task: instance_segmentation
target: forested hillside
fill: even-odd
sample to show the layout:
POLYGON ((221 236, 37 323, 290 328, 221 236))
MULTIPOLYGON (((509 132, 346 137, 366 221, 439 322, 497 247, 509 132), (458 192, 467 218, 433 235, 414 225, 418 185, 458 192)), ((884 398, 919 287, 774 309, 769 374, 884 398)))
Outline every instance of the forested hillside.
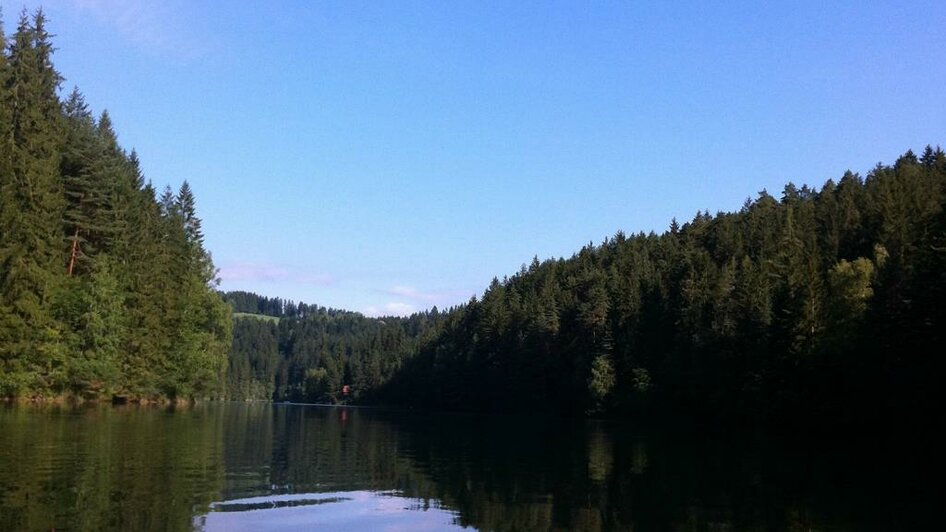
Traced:
POLYGON ((379 388, 417 350, 419 342, 429 339, 425 335, 440 316, 436 309, 404 318, 369 318, 357 313, 261 296, 246 292, 227 292, 222 295, 236 313, 227 377, 227 396, 232 399, 268 399, 315 402, 370 401, 379 388), (342 387, 347 384, 350 389, 349 395, 342 394, 342 387))
POLYGON ((31 17, 24 12, 11 39, 0 34, 4 52, 0 54, 0 397, 30 398, 64 396, 95 398, 159 399, 213 396, 219 394, 230 340, 230 312, 214 289, 215 269, 204 245, 193 192, 186 181, 176 194, 166 188, 160 196, 142 174, 136 153, 123 150, 106 111, 95 117, 77 89, 60 101, 61 76, 52 65, 53 46, 41 10, 31 17))
MULTIPOLYGON (((343 312, 292 308, 293 318, 275 323, 241 320, 231 361, 231 378, 257 371, 276 398, 336 399, 343 383, 354 384, 361 400, 436 408, 500 411, 520 410, 580 414, 630 415, 672 411, 694 415, 770 417, 801 413, 829 419, 883 412, 924 411, 935 398, 942 357, 946 287, 946 155, 928 146, 919 157, 908 151, 891 166, 877 165, 865 178, 849 172, 817 189, 787 185, 778 198, 763 191, 736 213, 700 213, 683 226, 674 221, 665 234, 618 234, 598 245, 589 244, 569 259, 534 261, 509 278, 495 279, 482 296, 447 312, 377 320, 343 312)), ((261 313, 267 302, 253 302, 261 313)))
POLYGON ((674 222, 665 234, 616 235, 597 246, 589 245, 568 260, 535 261, 507 280, 495 280, 482 297, 451 313, 442 330, 399 370, 378 397, 389 402, 450 408, 519 409, 579 413, 644 413, 670 411, 691 414, 774 416, 785 414, 820 415, 829 420, 882 412, 895 415, 928 410, 940 386, 946 305, 946 158, 942 150, 927 147, 919 158, 909 151, 892 166, 878 165, 864 178, 848 172, 837 182, 829 180, 820 190, 788 184, 778 199, 763 191, 737 213, 701 214, 682 226, 674 222))
POLYGON ((566 259, 534 260, 512 276, 494 280, 481 297, 452 309, 383 319, 240 292, 217 294, 214 266, 205 248, 193 192, 186 181, 176 193, 167 188, 159 195, 142 174, 136 154, 121 148, 107 112, 94 116, 77 89, 60 99, 61 77, 52 64, 53 49, 43 14, 23 15, 0 55, 0 397, 177 398, 200 397, 386 403, 449 409, 514 410, 621 416, 663 412, 764 417, 803 412, 828 418, 878 412, 924 411, 939 398, 946 288, 946 156, 939 148, 906 153, 889 166, 879 164, 864 177, 849 172, 817 189, 788 184, 777 198, 763 191, 735 213, 700 213, 683 225, 673 222, 664 234, 617 234, 566 259), (240 317, 231 331, 231 312, 240 317))

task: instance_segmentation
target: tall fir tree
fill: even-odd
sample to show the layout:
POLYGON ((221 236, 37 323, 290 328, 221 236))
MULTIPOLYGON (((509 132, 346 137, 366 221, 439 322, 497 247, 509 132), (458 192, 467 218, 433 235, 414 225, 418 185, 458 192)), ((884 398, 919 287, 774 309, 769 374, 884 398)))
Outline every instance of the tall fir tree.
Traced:
POLYGON ((59 326, 53 319, 49 310, 66 269, 61 243, 61 222, 64 204, 59 169, 63 137, 63 128, 57 91, 61 78, 51 64, 52 48, 44 14, 40 9, 30 18, 24 10, 10 46, 4 96, 9 129, 3 150, 9 154, 8 166, 2 187, 3 208, 0 223, 4 236, 0 257, 0 287, 2 294, 0 305, 0 331, 4 362, 2 392, 15 393, 27 387, 59 388, 62 384, 65 356, 60 340, 59 326))
POLYGON ((213 263, 205 249, 191 191, 182 191, 183 203, 169 193, 159 202, 152 187, 146 183, 136 154, 123 151, 107 111, 96 120, 78 89, 60 101, 57 92, 61 79, 51 63, 52 46, 42 10, 30 16, 24 11, 11 43, 0 52, 0 396, 44 396, 65 394, 93 398, 115 396, 137 399, 215 395, 223 377, 230 327, 229 311, 215 291, 213 263))

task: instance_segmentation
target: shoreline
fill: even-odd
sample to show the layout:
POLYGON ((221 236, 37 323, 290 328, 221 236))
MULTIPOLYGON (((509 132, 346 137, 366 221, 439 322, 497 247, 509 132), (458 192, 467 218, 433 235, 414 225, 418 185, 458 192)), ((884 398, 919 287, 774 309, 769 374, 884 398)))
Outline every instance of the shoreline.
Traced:
POLYGON ((0 397, 0 403, 11 405, 62 406, 104 405, 108 404, 115 406, 135 405, 142 406, 172 406, 177 407, 194 405, 203 400, 192 398, 178 398, 174 399, 155 397, 135 397, 135 398, 115 396, 111 398, 87 398, 70 394, 61 394, 52 396, 12 396, 0 397))

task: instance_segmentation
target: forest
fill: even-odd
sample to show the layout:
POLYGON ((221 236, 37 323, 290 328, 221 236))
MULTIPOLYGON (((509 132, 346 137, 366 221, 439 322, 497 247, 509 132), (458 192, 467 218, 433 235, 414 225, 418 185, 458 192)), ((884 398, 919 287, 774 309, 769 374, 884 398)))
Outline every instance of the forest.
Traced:
POLYGON ((194 193, 186 181, 176 193, 167 187, 160 193, 143 177, 137 153, 121 148, 107 111, 95 116, 78 89, 60 98, 61 77, 52 64, 53 47, 42 10, 30 15, 24 11, 11 38, 5 36, 0 22, 0 41, 5 45, 0 56, 0 397, 37 400, 62 398, 148 401, 221 396, 231 331, 231 313, 216 291, 216 272, 208 252, 204 249, 201 222, 197 216, 194 193))
POLYGON ((497 412, 529 411, 581 416, 642 417, 667 414, 764 419, 801 414, 831 420, 930 411, 939 397, 946 272, 946 156, 939 147, 907 152, 890 164, 878 164, 863 176, 849 172, 816 188, 788 183, 777 197, 763 190, 736 212, 700 212, 682 225, 674 220, 662 234, 618 232, 599 244, 589 243, 571 257, 532 261, 510 276, 494 279, 482 295, 448 310, 435 308, 406 317, 369 318, 357 313, 240 292, 219 292, 215 267, 205 246, 194 193, 188 183, 159 193, 143 175, 137 154, 121 147, 107 111, 94 115, 78 89, 63 97, 44 14, 23 14, 0 54, 0 397, 144 400, 216 398, 401 405, 410 407, 497 412))
POLYGON ((864 416, 930 412, 939 387, 944 324, 943 304, 946 286, 946 157, 941 149, 927 146, 919 157, 909 150, 890 167, 879 164, 864 177, 848 172, 816 189, 787 184, 778 199, 764 191, 735 213, 700 213, 682 226, 674 221, 664 234, 618 234, 597 245, 589 245, 567 260, 534 261, 511 277, 494 281, 484 295, 451 313, 432 342, 426 343, 378 392, 388 402, 457 408, 467 404, 495 411, 514 409, 629 415, 673 412, 679 415, 775 419, 799 416, 844 422, 864 416))
POLYGON ((928 145, 919 156, 908 150, 891 165, 879 164, 864 176, 849 172, 816 188, 787 184, 778 198, 763 190, 735 213, 698 212, 688 223, 672 222, 665 233, 616 234, 597 245, 590 243, 568 259, 533 260, 511 276, 494 280, 480 297, 441 313, 436 309, 404 318, 369 319, 358 314, 309 307, 244 293, 225 295, 237 311, 278 316, 278 321, 238 319, 230 362, 229 390, 241 389, 240 397, 376 403, 455 410, 546 412, 571 415, 618 416, 680 415, 700 418, 777 419, 794 416, 853 422, 868 416, 929 413, 938 396, 946 289, 946 154, 928 145), (339 395, 344 383, 352 385, 350 398, 339 395))
POLYGON ((440 315, 436 308, 404 318, 397 317, 369 318, 355 312, 333 309, 262 296, 250 292, 237 291, 221 293, 223 298, 231 307, 234 313, 233 341, 230 353, 226 389, 227 398, 241 400, 283 400, 299 402, 371 402, 377 399, 374 395, 406 361, 418 351, 421 342, 432 340, 433 327, 440 315), (344 385, 349 385, 349 394, 343 394, 344 385))

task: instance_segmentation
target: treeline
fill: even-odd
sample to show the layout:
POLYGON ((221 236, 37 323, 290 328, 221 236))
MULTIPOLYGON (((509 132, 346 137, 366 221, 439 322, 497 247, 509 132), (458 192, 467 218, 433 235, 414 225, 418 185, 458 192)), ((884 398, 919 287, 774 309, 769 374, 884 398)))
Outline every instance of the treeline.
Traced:
POLYGON ((203 237, 192 191, 186 181, 175 195, 168 187, 160 196, 142 174, 136 154, 120 147, 107 112, 95 118, 77 89, 62 101, 58 93, 62 78, 51 62, 53 48, 42 11, 30 16, 24 10, 12 39, 5 38, 0 24, 0 250, 0 397, 36 397, 67 396, 139 399, 182 398, 219 395, 230 337, 230 311, 214 290, 215 269, 202 244, 203 237))
MULTIPOLYGON (((674 221, 665 234, 617 234, 598 245, 589 244, 569 259, 534 261, 513 276, 494 280, 482 296, 447 312, 377 320, 356 315, 319 313, 277 324, 240 324, 266 330, 271 381, 277 398, 313 397, 306 390, 334 399, 343 384, 358 383, 359 400, 446 409, 505 411, 515 410, 619 416, 675 413, 762 418, 809 415, 838 420, 878 413, 927 412, 938 395, 946 290, 946 157, 940 148, 927 147, 919 157, 908 151, 891 166, 878 165, 864 177, 849 172, 817 189, 788 184, 777 198, 764 191, 735 213, 699 213, 683 226, 674 221)), ((251 335, 233 345, 242 360, 252 358, 251 335)))
POLYGON ((220 292, 223 298, 236 313, 247 313, 275 317, 303 318, 311 311, 318 311, 319 307, 313 307, 301 302, 297 304, 290 300, 286 300, 276 297, 265 297, 251 292, 241 291, 220 292))
POLYGON ((829 180, 820 190, 788 184, 778 199, 763 191, 736 213, 700 214, 682 226, 674 222, 665 234, 618 234, 597 246, 589 245, 568 260, 535 261, 510 278, 494 281, 484 295, 451 313, 433 341, 424 343, 386 385, 379 398, 388 402, 446 408, 480 408, 497 411, 542 410, 571 413, 642 414, 670 411, 695 415, 769 417, 808 415, 840 421, 868 414, 902 415, 929 411, 938 393, 944 343, 946 295, 946 155, 928 146, 919 157, 908 151, 891 166, 878 165, 864 177, 848 172, 837 182, 829 180))
POLYGON ((406 318, 371 319, 358 313, 270 298, 247 292, 226 292, 221 295, 236 312, 254 314, 258 316, 236 316, 227 374, 227 398, 238 399, 288 400, 299 402, 329 402, 370 401, 372 396, 417 349, 418 344, 440 315, 436 309, 406 318), (349 385, 349 393, 343 393, 344 385, 349 385), (262 315, 279 319, 261 319, 262 315))

